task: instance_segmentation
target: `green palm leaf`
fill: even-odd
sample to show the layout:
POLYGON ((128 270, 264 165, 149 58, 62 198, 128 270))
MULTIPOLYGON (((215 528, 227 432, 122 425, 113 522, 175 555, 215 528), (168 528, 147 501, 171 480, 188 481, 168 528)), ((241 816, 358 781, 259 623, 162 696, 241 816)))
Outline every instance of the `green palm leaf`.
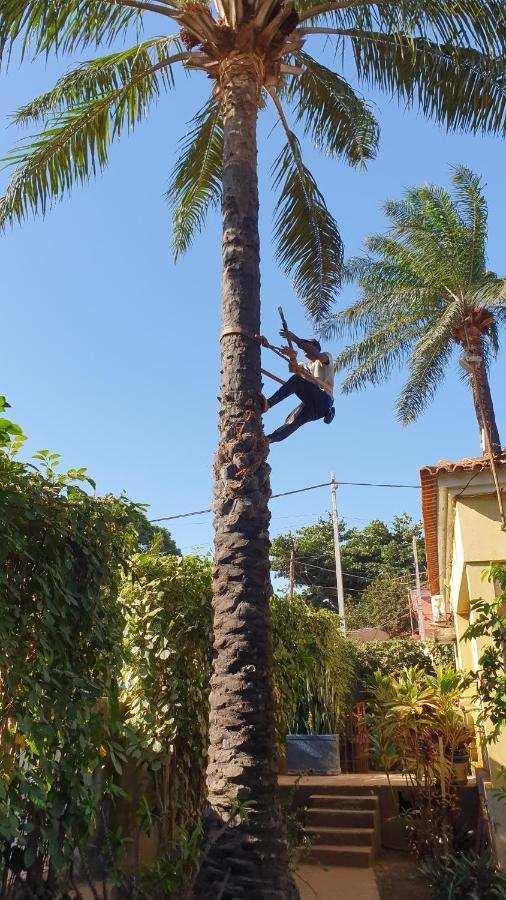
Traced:
POLYGON ((0 61, 5 54, 9 54, 15 42, 19 39, 23 55, 27 50, 31 56, 55 50, 65 53, 91 45, 97 45, 103 42, 112 43, 116 38, 124 36, 127 30, 136 24, 140 26, 142 12, 104 0, 67 0, 60 2, 53 0, 2 0, 0 7, 0 61))
MULTIPOLYGON (((122 59, 115 68, 111 63, 112 57, 88 63, 63 79, 69 92, 73 77, 82 86, 75 91, 78 97, 85 83, 84 97, 89 89, 90 96, 70 108, 50 116, 48 126, 44 132, 30 139, 4 159, 8 166, 15 166, 16 170, 4 197, 0 202, 0 228, 15 220, 21 221, 29 211, 44 214, 51 201, 61 199, 75 182, 83 182, 107 165, 109 145, 126 128, 131 128, 144 117, 152 100, 158 95, 161 83, 170 85, 170 75, 161 69, 166 62, 152 64, 151 57, 145 49, 138 54, 122 59), (90 84, 96 84, 104 79, 106 90, 95 95, 90 84)), ((33 104, 33 116, 45 115, 53 105, 57 108, 63 100, 61 83, 55 89, 54 105, 50 95, 45 95, 33 104)), ((26 107, 20 116, 30 117, 26 107)))
POLYGON ((376 86, 401 100, 409 106, 418 105, 424 114, 433 118, 450 130, 464 129, 473 132, 506 133, 506 76, 503 59, 492 59, 471 48, 436 44, 425 38, 411 38, 401 34, 385 34, 374 32, 358 32, 350 37, 359 79, 367 84, 376 86))
MULTIPOLYGON (((44 121, 49 116, 70 107, 84 103, 127 86, 139 75, 143 78, 153 65, 162 65, 167 58, 173 38, 162 37, 152 39, 119 52, 83 63, 60 78, 52 90, 40 96, 17 110, 13 117, 14 123, 21 125, 34 121, 44 121)), ((152 88, 157 91, 159 82, 168 87, 174 87, 174 78, 172 68, 159 68, 157 77, 153 79, 152 88)))
POLYGON ((320 321, 328 314, 341 283, 343 255, 343 246, 337 226, 313 177, 302 161, 299 144, 295 135, 289 132, 289 138, 273 167, 274 187, 280 195, 275 208, 274 232, 277 259, 287 274, 292 274, 295 291, 315 321, 320 321))
MULTIPOLYGON (((343 30, 358 29, 362 32, 376 32, 408 36, 429 40, 441 45, 457 44, 463 47, 473 48, 483 53, 502 56, 506 45, 506 14, 502 0, 398 0, 398 2, 357 3, 350 6, 319 13, 319 25, 322 19, 343 30)), ((310 15, 312 10, 323 7, 321 0, 299 0, 297 7, 303 15, 310 15)))
POLYGON ((305 136, 310 135, 316 147, 333 157, 344 156, 351 165, 364 164, 375 157, 379 139, 379 126, 368 104, 356 94, 346 80, 319 63, 306 53, 301 52, 296 55, 296 61, 304 70, 298 78, 291 79, 286 91, 287 99, 293 102, 297 122, 303 122, 305 136))
POLYGON ((173 250, 175 258, 188 249, 195 233, 201 230, 204 224, 209 206, 219 206, 222 194, 223 127, 219 102, 211 100, 193 118, 189 132, 182 142, 180 156, 171 177, 171 183, 166 195, 173 209, 173 250))

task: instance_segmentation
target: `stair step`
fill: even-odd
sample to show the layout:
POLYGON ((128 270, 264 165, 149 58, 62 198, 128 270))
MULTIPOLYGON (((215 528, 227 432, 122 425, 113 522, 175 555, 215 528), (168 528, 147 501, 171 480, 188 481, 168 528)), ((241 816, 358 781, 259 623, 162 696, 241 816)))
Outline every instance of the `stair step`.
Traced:
POLYGON ((365 868, 372 866, 375 856, 373 847, 359 847, 347 845, 336 846, 332 845, 317 845, 312 848, 308 863, 315 863, 321 865, 328 865, 365 868))
POLYGON ((329 778, 328 783, 322 780, 318 783, 306 786, 302 781, 299 788, 312 787, 315 795, 322 796, 345 796, 377 796, 378 789, 373 787, 365 786, 358 784, 349 784, 333 783, 329 778))
POLYGON ((304 818, 304 823, 310 827, 321 825, 331 828, 374 828, 376 821, 376 811, 372 809, 323 809, 307 809, 304 818))
POLYGON ((329 809, 357 809, 376 810, 378 803, 378 797, 375 795, 371 796, 337 795, 315 794, 310 796, 308 803, 308 808, 329 809))
POLYGON ((373 847, 375 838, 375 833, 373 828, 358 828, 352 829, 345 827, 335 827, 318 824, 312 825, 305 825, 304 832, 311 842, 312 845, 342 846, 373 847))

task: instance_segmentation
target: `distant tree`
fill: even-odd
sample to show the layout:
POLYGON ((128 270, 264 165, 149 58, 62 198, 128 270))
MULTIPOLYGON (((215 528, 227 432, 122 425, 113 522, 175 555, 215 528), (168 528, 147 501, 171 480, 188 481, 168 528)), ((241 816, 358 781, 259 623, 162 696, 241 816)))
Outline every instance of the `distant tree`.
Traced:
POLYGON ((457 349, 472 393, 479 428, 485 430, 493 452, 501 452, 501 445, 488 378, 489 362, 498 354, 498 327, 506 322, 506 279, 488 270, 486 249, 487 237, 487 208, 480 177, 461 165, 452 172, 453 196, 439 186, 427 185, 407 191, 402 201, 385 203, 385 213, 390 225, 386 234, 369 237, 366 242, 367 255, 351 259, 347 266, 348 278, 358 282, 361 298, 333 319, 330 331, 350 334, 356 341, 337 357, 336 368, 349 370, 342 387, 345 392, 383 381, 401 364, 407 363, 408 377, 397 403, 398 416, 403 425, 414 421, 426 407, 441 384, 457 349))
MULTIPOLYGON (((412 535, 420 539, 419 550, 420 567, 424 568, 425 562, 421 525, 413 522, 410 516, 403 514, 393 518, 390 526, 380 520, 373 520, 363 529, 354 528, 348 529, 345 522, 340 521, 341 554, 344 590, 349 606, 359 604, 366 587, 377 579, 388 575, 392 578, 413 573, 412 535)), ((324 599, 330 599, 335 605, 336 595, 335 564, 332 521, 330 515, 315 523, 273 538, 271 550, 271 568, 277 575, 288 578, 291 550, 295 552, 295 583, 300 588, 307 588, 307 598, 316 605, 320 605, 324 599)))
POLYGON ((158 538, 160 542, 160 551, 165 554, 181 556, 181 551, 177 546, 171 534, 166 528, 154 525, 143 515, 139 515, 134 524, 139 536, 139 550, 145 550, 150 546, 155 538, 158 538))
POLYGON ((406 577, 399 577, 392 573, 376 579, 366 587, 358 604, 350 601, 346 607, 346 624, 348 630, 370 627, 380 628, 386 631, 392 637, 409 634, 411 626, 408 599, 408 581, 406 577))

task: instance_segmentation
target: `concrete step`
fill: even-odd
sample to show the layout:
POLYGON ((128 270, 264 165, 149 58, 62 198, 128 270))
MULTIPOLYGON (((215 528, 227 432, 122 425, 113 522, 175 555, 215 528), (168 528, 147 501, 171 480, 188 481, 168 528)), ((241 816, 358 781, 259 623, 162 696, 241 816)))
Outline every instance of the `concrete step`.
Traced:
POLYGON ((352 829, 345 827, 338 827, 313 824, 305 826, 304 832, 311 842, 312 845, 343 846, 372 847, 375 842, 375 831, 371 828, 356 828, 352 829))
MULTIPOLYGON (((376 824, 376 810, 354 810, 332 809, 326 811, 333 813, 331 823, 333 827, 346 827, 351 829, 358 828, 374 828, 376 824)), ((308 810, 306 814, 313 811, 308 810)))
POLYGON ((328 795, 314 794, 309 799, 307 804, 308 808, 329 809, 357 809, 376 810, 378 803, 378 796, 328 795))
POLYGON ((366 868, 372 866, 375 854, 373 847, 361 847, 346 845, 337 846, 333 845, 315 845, 311 851, 309 862, 329 866, 345 866, 362 868, 366 868))
MULTIPOLYGON (((311 786, 315 795, 326 796, 332 795, 333 796, 377 796, 377 790, 373 787, 357 784, 350 784, 332 783, 332 780, 320 779, 314 782, 311 786)), ((303 790, 306 786, 302 781, 299 788, 303 790)))

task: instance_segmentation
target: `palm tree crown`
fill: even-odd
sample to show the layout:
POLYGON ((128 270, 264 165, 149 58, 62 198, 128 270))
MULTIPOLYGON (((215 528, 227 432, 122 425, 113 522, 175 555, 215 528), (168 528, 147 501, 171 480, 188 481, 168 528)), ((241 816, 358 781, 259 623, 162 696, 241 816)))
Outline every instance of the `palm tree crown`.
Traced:
POLYGON ((0 227, 30 213, 45 213, 51 202, 62 198, 75 182, 84 182, 107 164, 110 143, 143 119, 160 92, 173 90, 175 65, 206 73, 213 82, 210 99, 191 121, 167 194, 173 210, 173 248, 176 256, 187 248, 204 221, 207 209, 220 201, 223 139, 223 73, 231 57, 243 54, 255 61, 260 91, 259 105, 272 100, 287 140, 272 168, 277 201, 274 228, 279 263, 293 277, 296 293, 316 320, 327 314, 341 278, 342 246, 337 225, 303 159, 299 142, 288 123, 285 106, 316 146, 332 157, 344 157, 351 165, 363 165, 376 154, 379 130, 371 108, 343 77, 318 62, 303 49, 306 42, 321 33, 334 37, 338 51, 348 42, 359 84, 377 87, 422 110, 449 129, 506 133, 506 89, 501 58, 506 47, 506 19, 502 3, 494 0, 391 0, 339 0, 327 3, 268 0, 213 0, 213 4, 172 0, 62 0, 3 0, 0 10, 0 52, 7 60, 15 42, 21 43, 23 53, 80 53, 91 45, 125 38, 133 26, 141 28, 147 16, 158 22, 175 21, 177 31, 79 65, 60 79, 55 88, 19 109, 13 118, 17 124, 42 123, 44 129, 13 152, 5 161, 16 170, 0 208, 0 227))
POLYGON ((430 185, 409 190, 402 201, 385 203, 385 214, 391 225, 386 234, 372 236, 366 240, 368 255, 351 259, 346 266, 347 279, 358 281, 361 299, 330 321, 329 328, 335 332, 351 332, 359 339, 337 356, 337 369, 350 369, 343 383, 345 392, 387 379, 394 367, 408 363, 408 379, 396 405, 399 417, 404 424, 413 421, 425 407, 441 382, 453 352, 459 346, 464 349, 463 364, 472 387, 479 422, 482 427, 488 426, 491 443, 497 446, 499 442, 488 386, 486 372, 490 359, 498 350, 498 325, 506 320, 506 280, 487 270, 486 258, 487 208, 479 177, 461 165, 452 172, 453 196, 443 189, 430 185))

